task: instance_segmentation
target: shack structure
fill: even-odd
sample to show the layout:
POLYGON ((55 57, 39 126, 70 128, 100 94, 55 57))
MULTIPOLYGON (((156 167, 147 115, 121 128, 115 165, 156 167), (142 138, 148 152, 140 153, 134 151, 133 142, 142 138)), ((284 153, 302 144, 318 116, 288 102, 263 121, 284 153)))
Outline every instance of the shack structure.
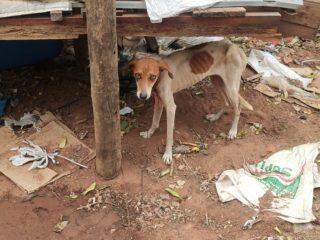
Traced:
POLYGON ((107 180, 117 176, 121 167, 121 139, 119 105, 118 59, 117 48, 117 36, 141 36, 145 37, 164 36, 174 37, 185 36, 248 35, 260 38, 279 38, 283 35, 296 35, 306 38, 312 38, 318 33, 320 22, 320 0, 290 1, 281 0, 277 1, 227 1, 221 1, 208 9, 194 9, 176 16, 164 19, 158 23, 152 23, 147 13, 145 1, 86 0, 85 2, 72 0, 21 1, 1 0, 0 5, 0 40, 20 40, 75 39, 87 35, 89 48, 91 83, 91 90, 94 118, 96 158, 96 172, 107 180), (299 3, 303 2, 303 7, 299 3))

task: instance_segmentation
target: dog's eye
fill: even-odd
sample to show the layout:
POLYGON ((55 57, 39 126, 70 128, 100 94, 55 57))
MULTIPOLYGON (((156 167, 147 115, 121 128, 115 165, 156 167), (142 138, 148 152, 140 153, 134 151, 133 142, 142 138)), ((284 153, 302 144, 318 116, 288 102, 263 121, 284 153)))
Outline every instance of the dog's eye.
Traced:
POLYGON ((135 76, 134 77, 136 81, 140 80, 141 78, 141 74, 137 73, 133 75, 135 76))
POLYGON ((157 78, 157 76, 152 74, 151 76, 150 74, 150 79, 151 81, 155 81, 157 78))

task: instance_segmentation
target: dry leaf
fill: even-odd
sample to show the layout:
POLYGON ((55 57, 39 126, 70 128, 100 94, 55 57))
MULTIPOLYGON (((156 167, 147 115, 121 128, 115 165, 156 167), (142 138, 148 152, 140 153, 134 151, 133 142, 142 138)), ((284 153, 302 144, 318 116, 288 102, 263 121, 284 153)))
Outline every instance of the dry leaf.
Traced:
POLYGON ((59 233, 61 233, 68 224, 69 222, 66 216, 61 216, 60 220, 61 221, 57 223, 54 228, 54 232, 59 233))
POLYGON ((94 190, 96 187, 96 182, 93 182, 85 191, 80 194, 85 195, 86 195, 90 192, 94 190))
POLYGON ((62 149, 66 146, 67 140, 67 138, 65 137, 63 137, 60 142, 59 144, 59 148, 62 149))
POLYGON ((170 173, 171 169, 169 168, 165 169, 160 172, 160 177, 162 177, 170 173))
POLYGON ((78 194, 77 196, 74 192, 71 192, 69 196, 66 196, 67 198, 73 200, 78 198, 78 194))
POLYGON ((276 92, 271 88, 265 84, 261 83, 257 84, 259 85, 256 85, 254 89, 265 95, 269 97, 273 97, 273 98, 280 95, 280 93, 276 92))
POLYGON ((166 188, 165 191, 169 193, 171 195, 181 200, 182 199, 180 195, 178 194, 180 193, 178 193, 172 189, 170 188, 166 188))

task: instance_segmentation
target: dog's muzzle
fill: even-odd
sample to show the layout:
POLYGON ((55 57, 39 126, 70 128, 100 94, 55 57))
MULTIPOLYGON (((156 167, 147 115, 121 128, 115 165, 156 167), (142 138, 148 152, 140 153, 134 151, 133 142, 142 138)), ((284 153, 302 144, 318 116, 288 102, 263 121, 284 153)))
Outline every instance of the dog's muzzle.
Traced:
POLYGON ((147 93, 146 92, 142 92, 139 94, 139 98, 142 100, 146 100, 148 97, 147 93))

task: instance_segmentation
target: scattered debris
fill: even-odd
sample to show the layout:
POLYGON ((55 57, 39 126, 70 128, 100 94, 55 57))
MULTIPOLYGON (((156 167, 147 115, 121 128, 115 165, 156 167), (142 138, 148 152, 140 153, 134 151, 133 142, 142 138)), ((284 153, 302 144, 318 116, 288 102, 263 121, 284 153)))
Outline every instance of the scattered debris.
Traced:
POLYGON ((194 153, 198 153, 203 150, 207 149, 207 144, 200 144, 188 143, 184 142, 180 144, 182 145, 174 146, 173 149, 173 153, 176 154, 185 154, 194 153))
POLYGON ((263 125, 260 123, 256 123, 252 122, 254 123, 248 123, 252 126, 250 126, 250 130, 256 134, 256 135, 260 134, 263 129, 263 125))
POLYGON ((280 93, 276 92, 267 85, 263 83, 261 83, 257 84, 254 88, 257 92, 258 91, 263 94, 269 97, 273 97, 272 98, 276 97, 280 95, 280 93))
POLYGON ((171 195, 179 199, 180 200, 182 200, 182 197, 178 194, 180 193, 178 193, 171 188, 165 188, 165 192, 166 191, 171 195))
POLYGON ((304 87, 305 87, 313 80, 309 78, 304 78, 300 76, 295 72, 288 67, 282 64, 271 54, 267 52, 259 51, 261 50, 252 49, 249 56, 248 61, 249 65, 258 73, 262 73, 262 79, 273 77, 280 77, 299 81, 302 85, 304 87))
POLYGON ((73 192, 71 192, 70 195, 66 196, 66 198, 69 198, 67 199, 73 200, 78 198, 78 195, 73 192))
POLYGON ((22 201, 20 202, 26 202, 30 201, 34 198, 38 196, 39 195, 35 193, 31 193, 31 194, 26 195, 28 196, 23 197, 22 201))
POLYGON ((59 144, 59 148, 62 149, 66 146, 67 142, 67 138, 65 137, 63 137, 60 142, 59 144))
POLYGON ((83 196, 87 195, 88 193, 94 190, 95 190, 96 186, 97 186, 96 182, 93 182, 86 190, 81 193, 83 196))
POLYGON ((261 221, 259 218, 258 220, 259 214, 257 213, 244 223, 244 224, 242 228, 243 230, 247 230, 252 228, 254 224, 255 224, 261 221))
POLYGON ((81 131, 78 135, 79 139, 81 140, 85 139, 88 134, 88 132, 86 129, 85 131, 81 131))
POLYGON ((25 113, 18 121, 11 119, 10 118, 5 120, 5 126, 11 127, 10 128, 14 131, 20 131, 24 129, 32 126, 33 127, 38 131, 40 131, 40 130, 37 126, 38 121, 39 123, 40 117, 37 115, 29 113, 25 113))
POLYGON ((248 133, 244 128, 243 130, 242 130, 237 133, 237 137, 238 139, 242 139, 246 137, 248 133))
POLYGON ((160 172, 160 177, 162 177, 170 173, 171 169, 169 168, 165 169, 160 172))
POLYGON ((186 154, 191 152, 191 150, 189 146, 183 145, 179 145, 174 147, 173 148, 173 153, 178 154, 186 154))
MULTIPOLYGON (((41 132, 30 132, 22 133, 22 136, 18 136, 8 127, 0 127, 0 154, 3 159, 9 159, 17 154, 9 149, 13 148, 18 150, 17 145, 23 147, 24 147, 23 138, 27 139, 35 143, 41 143, 41 148, 45 154, 45 156, 58 153, 55 159, 59 157, 67 161, 59 161, 59 165, 54 165, 54 170, 50 169, 49 167, 32 171, 28 170, 33 163, 27 163, 18 167, 14 166, 10 161, 0 161, 0 171, 17 185, 29 194, 48 184, 72 173, 75 164, 84 168, 87 166, 78 163, 89 161, 94 158, 95 154, 90 148, 78 140, 69 128, 62 123, 50 112, 46 112, 44 115, 40 115, 39 125, 37 126, 41 127, 41 132), (68 143, 66 147, 61 150, 61 154, 55 150, 58 146, 60 140, 64 137, 68 138, 68 143), (62 156, 64 152, 73 157, 77 158, 77 163, 72 159, 62 156), (74 163, 72 165, 67 163, 68 161, 74 163)), ((34 152, 34 148, 28 145, 25 147, 30 147, 34 152)), ((23 156, 24 158, 29 156, 23 156)))
POLYGON ((61 216, 60 221, 56 224, 54 228, 54 232, 59 233, 61 233, 68 224, 69 222, 68 217, 64 216, 61 216))
POLYGON ((268 158, 256 164, 250 165, 246 165, 241 169, 224 171, 216 182, 216 187, 219 198, 222 202, 230 201, 236 199, 249 206, 257 211, 262 210, 270 211, 278 214, 279 217, 287 221, 295 223, 304 223, 313 221, 315 218, 312 213, 313 192, 313 188, 320 187, 320 177, 318 173, 317 165, 314 162, 319 153, 320 141, 319 143, 307 144, 301 145, 288 150, 283 150, 272 155, 268 158), (259 202, 261 205, 261 198, 270 192, 271 197, 268 199, 268 207, 264 209, 260 209, 259 202), (297 204, 304 201, 304 205, 297 204))
POLYGON ((133 112, 133 109, 129 107, 125 107, 121 109, 119 113, 121 114, 119 115, 123 115, 121 116, 129 114, 133 112))
POLYGON ((9 158, 9 161, 15 166, 21 166, 27 163, 32 163, 28 170, 36 169, 37 168, 42 169, 47 167, 50 161, 53 164, 58 164, 58 163, 55 158, 59 157, 79 166, 84 168, 88 168, 88 167, 75 161, 64 156, 59 154, 59 153, 58 149, 51 153, 47 153, 47 151, 38 145, 29 140, 25 140, 22 142, 30 146, 28 147, 23 147, 13 148, 10 150, 14 151, 18 151, 20 154, 9 158))
POLYGON ((177 183, 177 188, 182 188, 184 186, 185 182, 184 180, 178 180, 177 183))
POLYGON ((58 163, 55 159, 55 158, 58 154, 57 152, 53 153, 49 153, 38 145, 33 143, 33 142, 26 140, 22 142, 26 144, 30 147, 21 147, 9 149, 13 151, 18 151, 20 154, 9 158, 9 161, 15 166, 21 166, 27 163, 33 162, 31 163, 33 164, 29 167, 29 171, 33 169, 40 168, 40 169, 45 168, 47 167, 50 161, 54 164, 58 164, 58 163))
POLYGON ((256 74, 252 76, 245 79, 244 78, 244 82, 248 82, 253 83, 259 82, 261 77, 262 77, 262 74, 258 73, 260 74, 256 74))
POLYGON ((291 68, 293 71, 302 76, 309 77, 311 77, 314 73, 314 71, 309 67, 301 67, 299 68, 291 68))

